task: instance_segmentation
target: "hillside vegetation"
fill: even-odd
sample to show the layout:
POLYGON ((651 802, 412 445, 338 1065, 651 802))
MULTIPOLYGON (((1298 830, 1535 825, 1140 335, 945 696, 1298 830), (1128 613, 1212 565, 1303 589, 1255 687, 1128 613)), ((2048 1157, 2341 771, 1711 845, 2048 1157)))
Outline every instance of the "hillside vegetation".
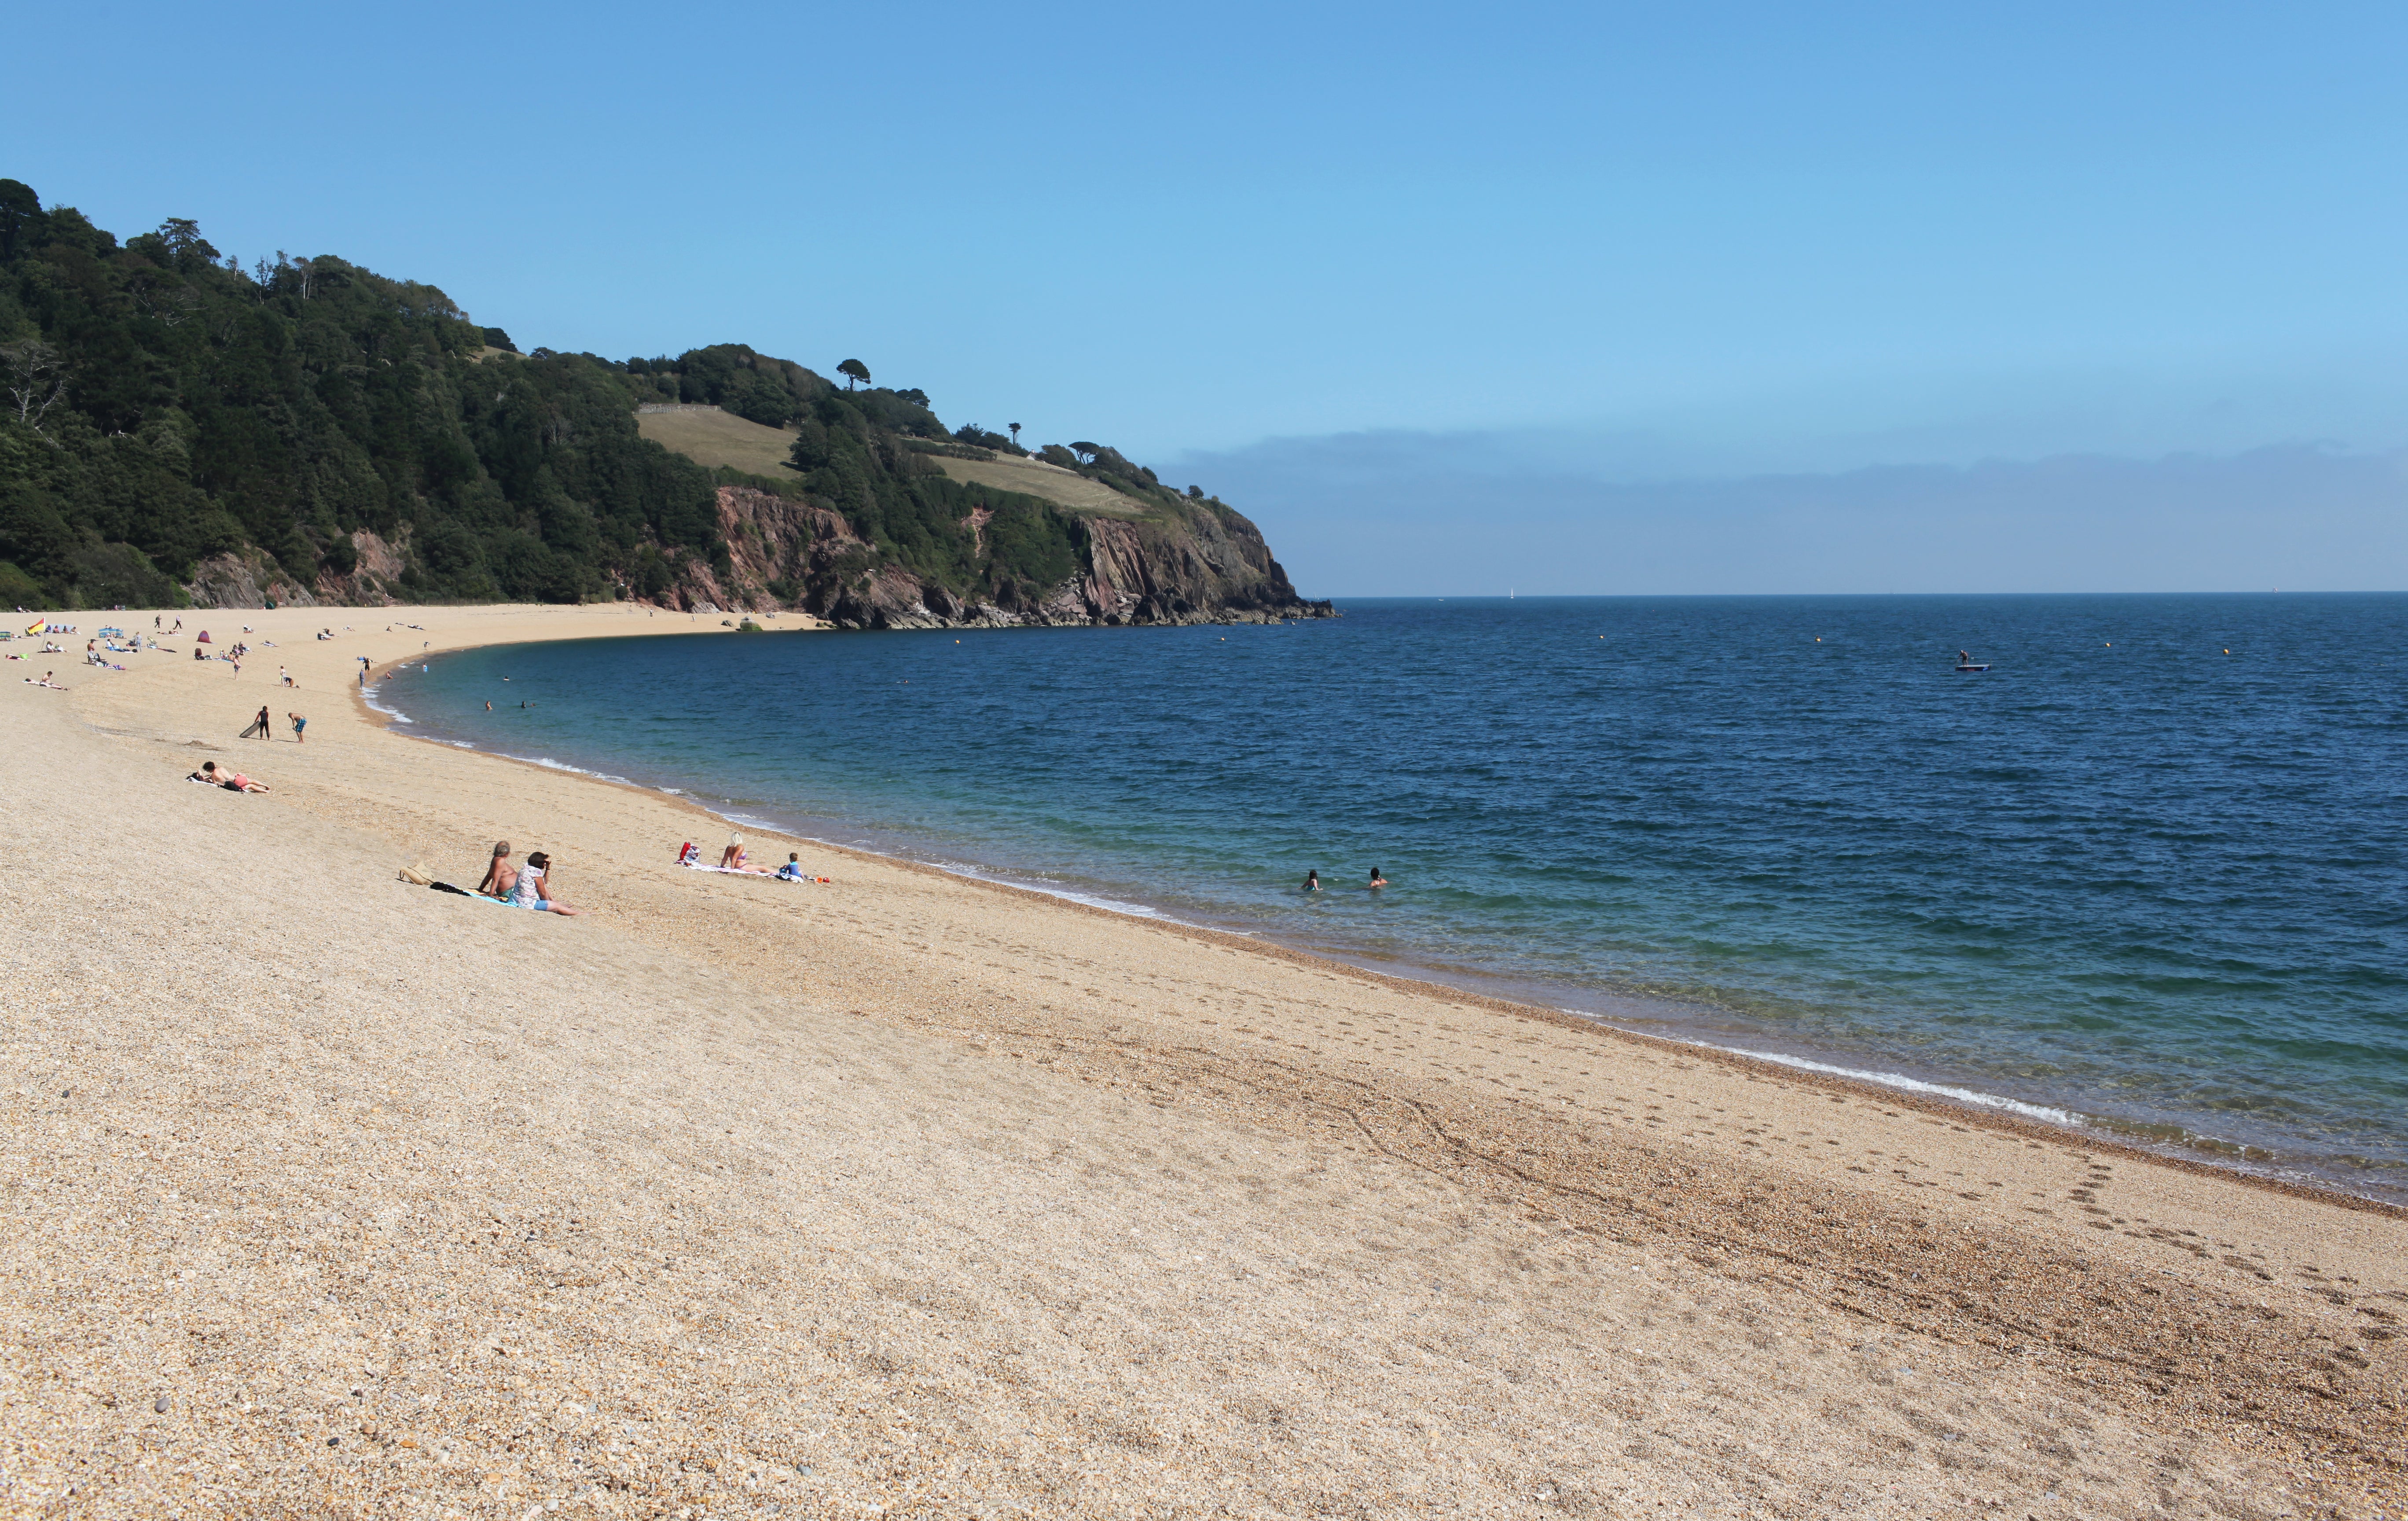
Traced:
POLYGON ((642 412, 636 417, 639 436, 710 468, 724 467, 774 479, 797 478, 789 460, 796 434, 793 430, 759 424, 719 409, 691 409, 672 412, 642 412))
POLYGON ((943 605, 1007 620, 1074 605, 1057 594, 1097 572, 1091 521, 1118 518, 1153 537, 1115 543, 1114 619, 1213 615, 1231 574, 1257 613, 1296 601, 1251 523, 1194 488, 1181 495, 1115 451, 1088 442, 1028 452, 975 425, 948 431, 922 392, 869 386, 867 367, 848 359, 842 386, 798 364, 726 343, 649 359, 518 350, 503 329, 478 324, 437 286, 386 278, 334 255, 257 261, 246 271, 182 220, 121 241, 68 206, 44 206, 27 185, 0 180, 0 603, 65 607, 174 604, 188 595, 330 601, 673 598, 692 584, 736 584, 728 534, 753 532, 758 512, 732 516, 728 488, 828 516, 816 559, 798 538, 791 564, 767 566, 760 596, 816 607, 883 576, 889 597, 909 581, 943 605), (1180 565, 1178 595, 1160 590, 1151 556, 1180 565), (641 415, 645 403, 721 409, 641 415))

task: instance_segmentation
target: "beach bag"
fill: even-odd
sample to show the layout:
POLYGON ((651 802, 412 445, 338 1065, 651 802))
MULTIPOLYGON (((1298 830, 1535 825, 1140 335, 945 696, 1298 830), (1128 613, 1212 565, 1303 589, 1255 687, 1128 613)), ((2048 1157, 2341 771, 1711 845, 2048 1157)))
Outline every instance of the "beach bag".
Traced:
POLYGON ((418 885, 426 886, 435 885, 435 880, 419 866, 414 865, 402 868, 398 873, 399 880, 418 885))

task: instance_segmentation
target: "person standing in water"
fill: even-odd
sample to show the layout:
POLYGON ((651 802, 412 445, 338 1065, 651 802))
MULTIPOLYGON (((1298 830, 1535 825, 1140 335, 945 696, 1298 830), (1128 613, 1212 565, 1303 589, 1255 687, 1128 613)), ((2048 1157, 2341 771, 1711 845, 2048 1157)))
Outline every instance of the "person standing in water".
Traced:
POLYGON ((1318 878, 1317 868, 1309 869, 1307 877, 1302 885, 1302 891, 1310 893, 1322 891, 1322 887, 1318 878))
POLYGON ((1389 884, 1378 867, 1374 866, 1370 869, 1368 886, 1369 890, 1383 889, 1389 884))

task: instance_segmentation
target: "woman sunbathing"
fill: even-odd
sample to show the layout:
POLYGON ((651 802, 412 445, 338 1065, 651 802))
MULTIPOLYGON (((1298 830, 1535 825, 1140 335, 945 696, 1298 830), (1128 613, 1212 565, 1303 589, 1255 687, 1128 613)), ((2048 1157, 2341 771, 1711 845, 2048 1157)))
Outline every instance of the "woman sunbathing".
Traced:
POLYGON ((741 835, 731 833, 720 863, 720 870, 750 874, 770 874, 769 868, 753 867, 749 864, 749 851, 744 847, 741 835))

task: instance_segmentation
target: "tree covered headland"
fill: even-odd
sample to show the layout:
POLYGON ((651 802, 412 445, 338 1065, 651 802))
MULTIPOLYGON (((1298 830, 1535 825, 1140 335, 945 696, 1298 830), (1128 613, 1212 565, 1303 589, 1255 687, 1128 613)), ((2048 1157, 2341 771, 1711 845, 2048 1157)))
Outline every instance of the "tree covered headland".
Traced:
MULTIPOLYGON (((0 179, 0 606, 173 605, 202 560, 256 547, 301 586, 328 586, 354 577, 362 531, 400 551, 399 574, 356 590, 409 600, 567 600, 662 595, 688 555, 726 567, 715 488, 742 483, 838 510, 880 558, 962 595, 1012 608, 1080 571, 1087 532, 1082 519, 1034 497, 947 480, 929 455, 970 449, 1025 454, 1013 441, 972 425, 949 434, 918 391, 867 387, 867 368, 847 360, 841 388, 801 366, 726 344, 649 360, 517 351, 503 329, 480 326, 435 286, 388 279, 333 256, 237 265, 183 220, 121 241, 70 207, 45 206, 24 183, 0 179), (715 405, 754 423, 797 429, 792 481, 707 468, 638 436, 635 408, 659 402, 715 405)), ((1114 452, 1087 444, 1042 452, 1168 512, 1229 512, 1216 501, 1184 500, 1114 452)))

